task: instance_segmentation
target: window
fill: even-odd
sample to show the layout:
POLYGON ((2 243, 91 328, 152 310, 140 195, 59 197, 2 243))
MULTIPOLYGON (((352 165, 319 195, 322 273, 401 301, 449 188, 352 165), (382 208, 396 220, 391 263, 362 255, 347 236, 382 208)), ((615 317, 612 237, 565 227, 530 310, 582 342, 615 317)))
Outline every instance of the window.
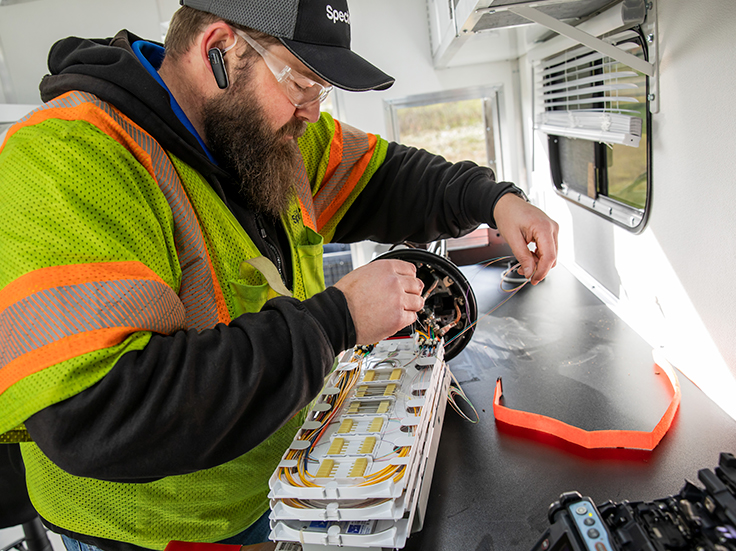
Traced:
POLYGON ((413 96, 386 102, 386 106, 390 132, 393 140, 438 154, 452 162, 471 160, 482 166, 488 166, 493 169, 498 180, 503 179, 502 155, 499 130, 498 99, 499 92, 495 87, 474 88, 413 96))
MULTIPOLYGON (((643 74, 586 47, 579 47, 544 61, 538 72, 537 89, 539 93, 534 127, 548 134, 550 163, 554 185, 562 196, 634 232, 641 231, 645 225, 651 194, 651 120, 648 101, 648 78, 643 74)), ((608 39, 616 46, 646 60, 646 46, 639 31, 626 31, 608 39)))
MULTIPOLYGON (((450 162, 469 160, 492 169, 498 181, 504 180, 502 157, 501 120, 499 109, 501 87, 473 87, 464 89, 412 96, 385 102, 390 138, 405 145, 417 147, 442 156, 450 162)), ((459 265, 475 263, 487 258, 488 246, 497 247, 500 234, 484 225, 462 238, 443 240, 428 245, 428 250, 447 257, 459 265)))

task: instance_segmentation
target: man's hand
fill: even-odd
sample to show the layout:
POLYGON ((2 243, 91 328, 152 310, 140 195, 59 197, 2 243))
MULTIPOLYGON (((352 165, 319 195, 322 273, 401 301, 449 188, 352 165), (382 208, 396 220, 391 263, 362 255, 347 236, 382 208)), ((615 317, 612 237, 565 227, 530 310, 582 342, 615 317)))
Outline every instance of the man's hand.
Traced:
POLYGON ((342 291, 345 296, 356 330, 357 344, 373 344, 392 335, 417 320, 417 312, 423 308, 424 301, 421 295, 423 288, 423 282, 416 277, 416 267, 411 263, 399 260, 388 259, 375 261, 354 270, 339 280, 334 286, 342 291))
POLYGON ((499 231, 506 240, 515 256, 521 265, 519 273, 531 281, 533 285, 539 283, 556 264, 558 243, 558 224, 548 217, 544 212, 512 193, 506 193, 497 202, 493 214, 499 231), (535 252, 529 251, 528 244, 533 242, 536 246, 535 252))

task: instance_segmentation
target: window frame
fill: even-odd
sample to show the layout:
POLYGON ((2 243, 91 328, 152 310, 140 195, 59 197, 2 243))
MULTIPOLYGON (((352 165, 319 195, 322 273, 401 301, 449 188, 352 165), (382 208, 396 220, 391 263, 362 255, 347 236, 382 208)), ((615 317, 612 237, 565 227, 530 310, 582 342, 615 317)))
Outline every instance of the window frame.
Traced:
MULTIPOLYGON (((490 86, 477 86, 412 95, 394 99, 384 100, 384 114, 386 121, 388 139, 400 143, 400 130, 398 113, 399 109, 416 107, 467 100, 480 99, 484 101, 484 121, 490 118, 492 123, 491 128, 495 157, 495 161, 489 164, 486 158, 486 165, 493 170, 497 181, 504 181, 503 142, 504 133, 502 129, 506 121, 502 107, 503 103, 503 88, 500 84, 490 86)), ((489 130, 486 126, 486 143, 487 149, 489 143, 488 136, 489 130)), ((437 154, 442 155, 442 151, 433 151, 437 154)))
MULTIPOLYGON (((644 114, 646 127, 645 142, 638 147, 645 147, 646 167, 646 197, 644 207, 640 209, 608 196, 607 160, 606 143, 591 140, 595 151, 594 158, 596 173, 596 197, 591 197, 564 183, 559 150, 559 135, 547 134, 548 155, 552 180, 557 195, 635 234, 642 232, 648 221, 651 209, 653 188, 652 145, 652 115, 650 101, 651 95, 650 91, 651 81, 647 75, 643 75, 645 79, 645 103, 644 114)), ((636 39, 644 54, 644 59, 648 61, 649 57, 648 43, 644 38, 641 29, 633 29, 637 36, 626 39, 627 42, 636 39)))

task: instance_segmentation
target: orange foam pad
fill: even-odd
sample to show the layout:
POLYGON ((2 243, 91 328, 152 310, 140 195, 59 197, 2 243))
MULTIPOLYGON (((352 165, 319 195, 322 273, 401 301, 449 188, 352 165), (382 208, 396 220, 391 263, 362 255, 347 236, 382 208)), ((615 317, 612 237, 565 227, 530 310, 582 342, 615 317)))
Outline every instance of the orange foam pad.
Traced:
POLYGON ((679 382, 673 368, 664 362, 660 365, 655 363, 655 370, 666 374, 672 390, 672 398, 670 404, 657 424, 651 432, 630 430, 609 430, 587 431, 547 416, 508 408, 499 403, 503 394, 501 378, 497 379, 494 396, 494 415, 496 420, 514 426, 540 432, 554 436, 587 449, 612 448, 634 449, 650 451, 655 448, 669 429, 680 404, 681 392, 679 382))

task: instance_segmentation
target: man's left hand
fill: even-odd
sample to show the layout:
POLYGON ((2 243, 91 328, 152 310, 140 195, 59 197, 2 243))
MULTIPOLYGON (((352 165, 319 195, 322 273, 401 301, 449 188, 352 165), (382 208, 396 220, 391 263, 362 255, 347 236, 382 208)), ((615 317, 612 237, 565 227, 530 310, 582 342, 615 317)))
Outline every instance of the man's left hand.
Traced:
POLYGON ((547 216, 544 212, 512 193, 507 193, 497 201, 493 214, 498 230, 506 240, 520 264, 519 273, 534 285, 542 281, 552 267, 556 265, 558 242, 558 224, 547 216), (533 252, 528 248, 529 243, 534 243, 536 247, 533 252))

